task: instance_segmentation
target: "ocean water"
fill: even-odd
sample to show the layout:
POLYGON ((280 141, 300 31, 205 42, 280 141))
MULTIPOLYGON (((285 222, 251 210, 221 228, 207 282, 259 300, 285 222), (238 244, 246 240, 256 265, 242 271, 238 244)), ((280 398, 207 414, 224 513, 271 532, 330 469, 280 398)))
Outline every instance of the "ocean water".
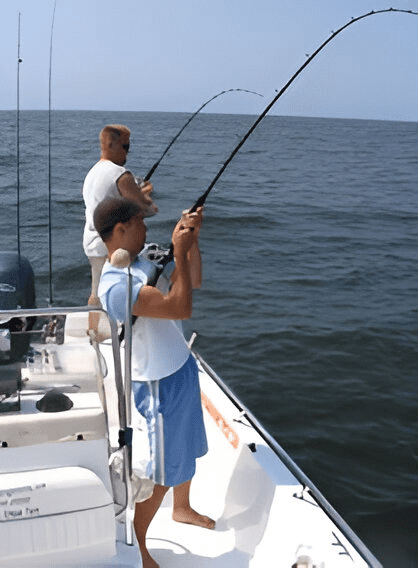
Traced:
MULTIPOLYGON (((207 200, 201 239, 204 268, 204 287, 195 294, 194 316, 187 326, 198 333, 195 347, 293 458, 386 566, 418 566, 418 318, 417 295, 418 244, 418 123, 283 117, 266 117, 228 167, 207 200)), ((89 292, 89 268, 81 246, 84 216, 81 191, 84 176, 99 157, 98 132, 107 123, 127 124, 133 133, 127 166, 138 176, 146 173, 190 115, 178 113, 51 112, 51 178, 48 177, 48 113, 25 111, 20 113, 20 184, 21 250, 35 268, 38 306, 46 306, 49 293, 48 184, 50 178, 52 195, 52 263, 53 303, 57 305, 85 305, 89 292)), ((169 244, 172 227, 184 208, 189 207, 206 188, 255 118, 250 116, 201 114, 190 124, 161 163, 152 180, 160 213, 147 221, 149 240, 169 244)), ((3 137, 0 149, 1 234, 3 250, 16 250, 16 113, 0 112, 3 137)))

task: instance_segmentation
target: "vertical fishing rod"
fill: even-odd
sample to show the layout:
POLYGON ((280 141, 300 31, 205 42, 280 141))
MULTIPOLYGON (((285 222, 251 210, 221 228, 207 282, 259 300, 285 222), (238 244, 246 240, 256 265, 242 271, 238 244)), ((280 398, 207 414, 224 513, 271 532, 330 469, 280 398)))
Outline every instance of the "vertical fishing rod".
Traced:
POLYGON ((17 149, 17 204, 16 202, 17 210, 17 239, 18 259, 20 264, 21 249, 20 244, 20 64, 22 60, 20 56, 20 45, 21 41, 20 28, 20 23, 21 15, 19 11, 18 20, 18 35, 17 58, 17 108, 16 127, 17 149))
POLYGON ((48 118, 48 221, 49 247, 49 305, 53 305, 52 278, 52 202, 51 179, 51 100, 52 68, 52 57, 53 33, 56 4, 56 0, 55 0, 54 5, 51 29, 50 48, 49 75, 49 95, 48 118))
POLYGON ((258 93, 244 89, 232 89, 234 88, 222 91, 214 96, 208 100, 202 105, 199 108, 186 122, 176 135, 173 138, 169 143, 163 152, 160 158, 154 164, 146 175, 143 181, 148 181, 152 176, 162 160, 176 140, 178 139, 181 134, 190 123, 200 112, 206 106, 215 99, 224 94, 235 91, 239 91, 257 95, 263 97, 258 93))

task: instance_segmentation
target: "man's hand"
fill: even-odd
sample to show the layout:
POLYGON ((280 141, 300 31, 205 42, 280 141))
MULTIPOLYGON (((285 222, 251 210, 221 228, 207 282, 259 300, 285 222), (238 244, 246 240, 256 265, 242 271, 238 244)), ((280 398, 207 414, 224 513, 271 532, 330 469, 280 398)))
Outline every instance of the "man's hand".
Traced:
POLYGON ((131 200, 139 202, 140 206, 144 208, 147 217, 154 215, 158 212, 158 208, 152 200, 150 196, 153 189, 151 182, 142 182, 145 184, 140 186, 136 178, 130 172, 126 172, 117 180, 117 185, 120 193, 123 198, 131 199, 131 200))
POLYGON ((149 181, 145 181, 140 178, 136 178, 137 183, 139 188, 141 192, 144 196, 145 198, 149 199, 150 203, 152 201, 151 196, 152 191, 153 193, 153 186, 151 182, 149 181))

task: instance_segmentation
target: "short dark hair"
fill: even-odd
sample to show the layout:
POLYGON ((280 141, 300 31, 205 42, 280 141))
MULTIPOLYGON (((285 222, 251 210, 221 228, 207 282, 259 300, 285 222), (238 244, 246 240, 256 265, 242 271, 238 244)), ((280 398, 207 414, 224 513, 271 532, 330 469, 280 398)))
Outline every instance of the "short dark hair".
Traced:
POLYGON ((110 239, 114 228, 117 223, 126 223, 133 217, 141 212, 141 207, 137 202, 123 198, 108 198, 98 204, 94 212, 93 219, 95 228, 104 242, 110 239))

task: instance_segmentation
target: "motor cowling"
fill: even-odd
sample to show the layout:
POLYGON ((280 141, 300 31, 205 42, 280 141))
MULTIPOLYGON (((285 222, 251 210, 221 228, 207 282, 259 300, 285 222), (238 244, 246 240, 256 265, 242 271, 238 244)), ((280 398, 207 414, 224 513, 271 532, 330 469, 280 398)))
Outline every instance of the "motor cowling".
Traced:
MULTIPOLYGON (((21 255, 20 256, 13 252, 0 252, 0 310, 31 309, 36 307, 35 285, 34 272, 27 258, 21 255)), ((13 337, 13 333, 28 331, 33 327, 35 318, 22 318, 16 317, 1 321, 0 316, 0 358, 4 360, 20 358, 26 350, 29 344, 28 338, 24 336, 19 336, 13 337)))

